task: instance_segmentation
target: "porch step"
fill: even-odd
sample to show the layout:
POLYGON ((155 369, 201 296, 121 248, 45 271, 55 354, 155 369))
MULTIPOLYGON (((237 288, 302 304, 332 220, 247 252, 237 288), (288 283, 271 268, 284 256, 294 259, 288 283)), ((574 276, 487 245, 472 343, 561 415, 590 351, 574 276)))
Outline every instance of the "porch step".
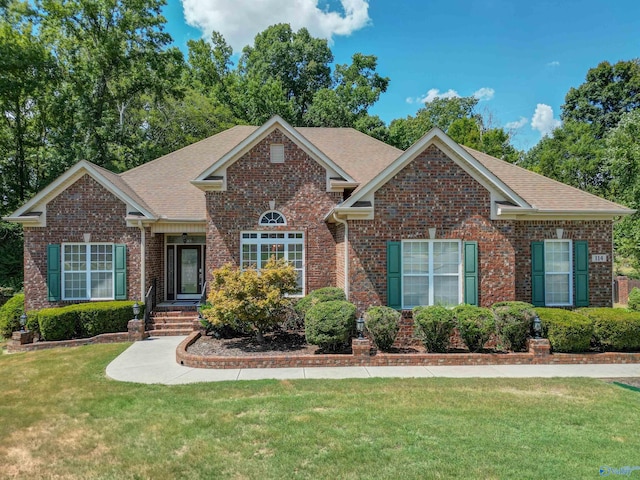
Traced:
POLYGON ((147 328, 150 335, 155 336, 168 336, 187 335, 200 327, 198 319, 197 311, 189 308, 181 308, 183 309, 157 310, 152 313, 150 323, 147 328))
POLYGON ((185 336, 190 334, 195 330, 191 329, 171 329, 169 330, 149 330, 150 336, 185 336))

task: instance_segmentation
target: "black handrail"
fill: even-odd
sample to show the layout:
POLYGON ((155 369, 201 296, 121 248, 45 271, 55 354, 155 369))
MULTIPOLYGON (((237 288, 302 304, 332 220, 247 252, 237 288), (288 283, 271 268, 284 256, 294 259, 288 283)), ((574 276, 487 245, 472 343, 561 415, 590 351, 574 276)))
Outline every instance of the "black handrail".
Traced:
POLYGON ((156 297, 155 293, 156 289, 156 279, 154 278, 151 285, 148 290, 145 296, 145 306, 144 315, 145 325, 149 325, 151 320, 151 315, 155 309, 156 305, 156 297))

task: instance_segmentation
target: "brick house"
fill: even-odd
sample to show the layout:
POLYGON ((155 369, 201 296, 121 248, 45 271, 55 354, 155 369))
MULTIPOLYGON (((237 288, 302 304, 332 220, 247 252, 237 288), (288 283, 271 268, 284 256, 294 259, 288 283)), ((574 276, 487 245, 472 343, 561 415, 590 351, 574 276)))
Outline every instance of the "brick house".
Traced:
POLYGON ((388 305, 406 311, 417 305, 470 303, 486 306, 502 300, 519 300, 547 306, 610 306, 612 302, 612 221, 634 211, 458 144, 440 130, 434 128, 404 152, 349 128, 294 128, 276 116, 260 127, 238 126, 118 175, 85 161, 79 162, 7 219, 24 225, 25 293, 27 310, 89 300, 142 299, 153 283, 157 303, 199 300, 213 269, 229 262, 241 266, 260 265, 273 254, 291 260, 297 271, 301 295, 324 286, 340 286, 361 311, 372 305, 388 305))

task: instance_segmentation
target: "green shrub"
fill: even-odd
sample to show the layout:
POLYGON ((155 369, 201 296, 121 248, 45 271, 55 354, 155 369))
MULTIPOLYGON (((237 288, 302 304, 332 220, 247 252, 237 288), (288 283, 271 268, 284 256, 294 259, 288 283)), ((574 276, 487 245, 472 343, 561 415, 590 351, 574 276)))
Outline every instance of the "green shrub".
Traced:
POLYGON ((449 346, 450 337, 455 326, 453 311, 442 306, 435 306, 421 307, 422 306, 413 308, 414 333, 422 342, 428 352, 446 352, 449 346))
POLYGON ((471 352, 475 352, 479 351, 495 331, 495 322, 493 313, 487 308, 464 304, 455 307, 453 312, 457 327, 461 337, 471 352))
POLYGON ((364 317, 366 328, 373 340, 377 348, 383 351, 390 350, 396 338, 400 328, 401 313, 389 307, 383 306, 372 306, 365 312, 364 317))
POLYGON ((593 336, 593 324, 590 319, 578 313, 566 310, 553 308, 535 308, 535 309, 541 320, 543 331, 543 336, 549 339, 553 351, 558 352, 580 352, 589 351, 591 340, 593 336))
POLYGON ((0 335, 6 338, 10 338, 13 331, 20 330, 20 318, 24 311, 24 294, 16 294, 7 301, 0 309, 0 335))
MULTIPOLYGON (((53 341, 89 337, 105 333, 127 332, 127 322, 133 318, 132 307, 135 302, 131 301, 110 301, 108 302, 94 302, 43 309, 34 313, 33 317, 37 322, 42 340, 53 341)), ((143 316, 144 305, 140 304, 141 312, 139 319, 143 316)))
POLYGON ((577 311, 593 321, 595 343, 602 351, 619 351, 640 350, 640 312, 632 312, 625 309, 615 308, 585 308, 577 311))
POLYGON ((325 287, 318 289, 311 292, 307 295, 297 301, 294 307, 296 312, 303 318, 305 317, 308 310, 313 306, 319 303, 330 301, 346 301, 346 297, 344 292, 341 288, 335 287, 325 287))
POLYGON ((341 300, 335 300, 319 303, 311 307, 307 312, 305 319, 305 334, 307 341, 311 344, 317 345, 323 349, 329 351, 335 351, 341 346, 347 344, 350 338, 355 332, 356 307, 352 303, 341 300))
POLYGON ((640 289, 636 287, 634 287, 629 294, 628 299, 628 307, 632 310, 636 311, 640 311, 640 289))
POLYGON ((532 305, 528 303, 512 301, 514 302, 499 302, 494 304, 491 308, 494 314, 496 325, 496 332, 501 346, 507 350, 514 351, 522 351, 526 349, 526 343, 531 331, 532 326, 535 315, 535 311, 532 305))

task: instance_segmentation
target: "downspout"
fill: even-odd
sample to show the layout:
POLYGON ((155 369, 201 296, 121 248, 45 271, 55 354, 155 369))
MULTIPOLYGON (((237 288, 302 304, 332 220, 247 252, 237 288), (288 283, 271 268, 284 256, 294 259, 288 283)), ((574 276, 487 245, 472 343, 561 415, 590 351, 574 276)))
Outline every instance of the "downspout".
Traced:
POLYGON ((340 220, 334 211, 332 214, 333 219, 344 226, 344 288, 346 299, 349 300, 349 257, 348 252, 349 248, 348 241, 348 224, 346 220, 340 220))
POLYGON ((145 296, 146 284, 145 280, 146 272, 146 232, 141 220, 138 221, 138 226, 141 232, 141 242, 140 255, 141 259, 140 264, 140 289, 141 287, 140 296, 141 302, 145 302, 145 296))

